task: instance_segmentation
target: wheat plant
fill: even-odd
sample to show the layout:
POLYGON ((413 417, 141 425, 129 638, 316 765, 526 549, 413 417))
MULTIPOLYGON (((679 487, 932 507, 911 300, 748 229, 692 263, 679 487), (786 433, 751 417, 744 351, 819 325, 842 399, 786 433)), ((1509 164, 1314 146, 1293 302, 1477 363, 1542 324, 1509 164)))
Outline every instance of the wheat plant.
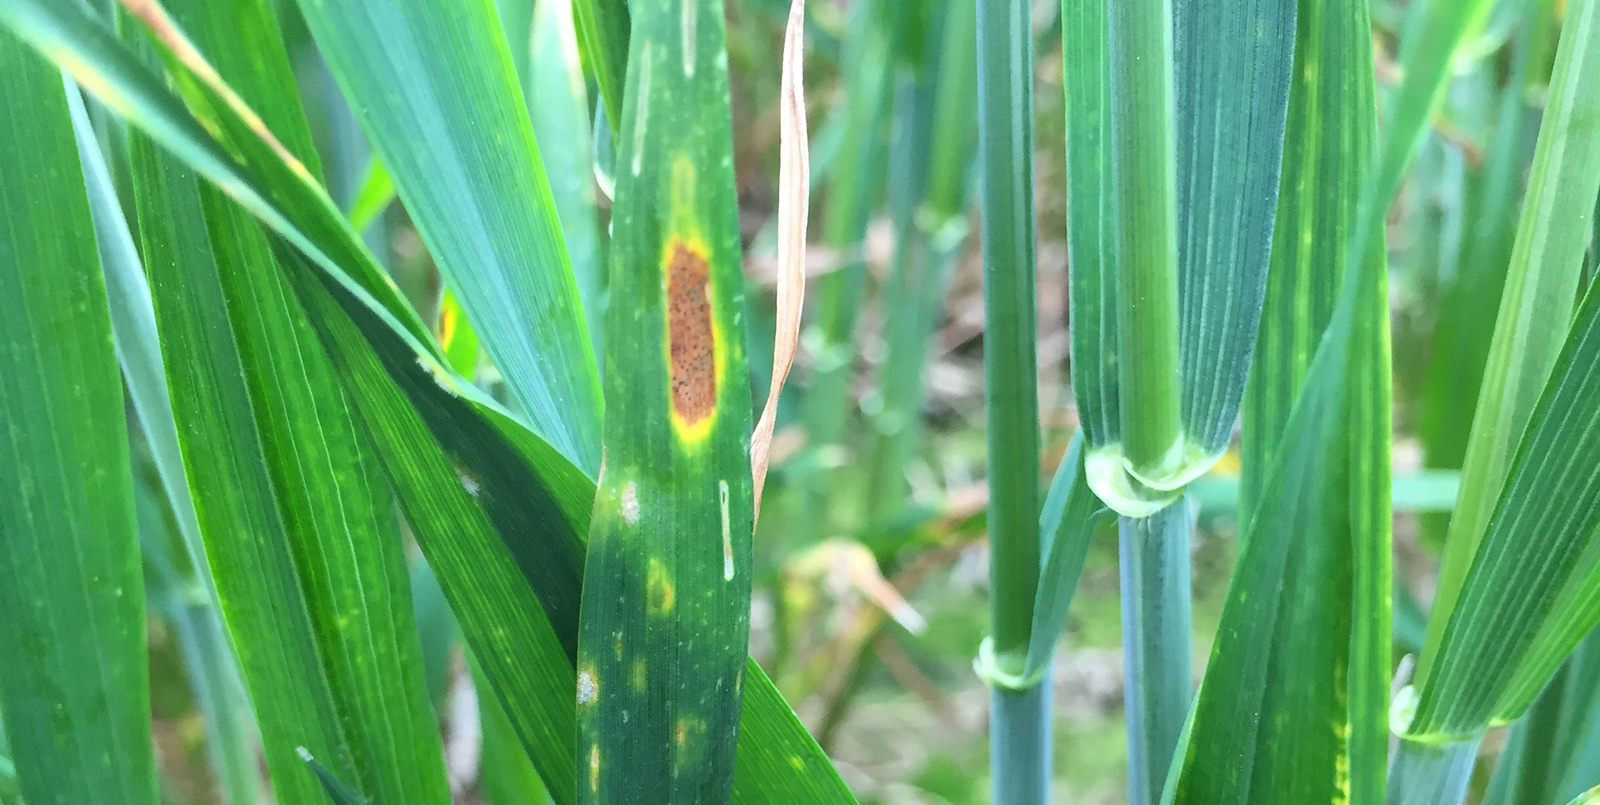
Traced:
MULTIPOLYGON (((0 0, 0 803, 853 803, 897 800, 907 786, 933 801, 1063 802, 1056 665, 1102 536, 1115 535, 1126 773, 1116 791, 1130 803, 1465 803, 1593 802, 1600 784, 1600 0, 0 0), (844 744, 889 676, 934 712, 949 706, 945 688, 984 690, 987 749, 964 794, 935 794, 933 782, 876 786, 844 744), (922 672, 948 620, 936 595, 916 595, 961 555, 987 559, 985 636, 960 633, 956 672, 922 672), (1216 603, 1197 594, 1219 510, 1236 523, 1216 603), (192 715, 184 731, 157 714, 173 673, 157 643, 172 643, 192 715), (977 445, 981 497, 963 502, 962 445, 977 445), (970 400, 935 376, 982 364, 970 400), (1070 337, 1069 371, 1056 389, 1052 336, 1070 337), (831 76, 821 113, 805 104, 808 79, 831 76), (1064 283, 1063 317, 1040 290, 1064 283), (1429 472, 1401 465, 1415 443, 1429 472)), ((889 743, 932 747, 944 736, 908 730, 889 743)))

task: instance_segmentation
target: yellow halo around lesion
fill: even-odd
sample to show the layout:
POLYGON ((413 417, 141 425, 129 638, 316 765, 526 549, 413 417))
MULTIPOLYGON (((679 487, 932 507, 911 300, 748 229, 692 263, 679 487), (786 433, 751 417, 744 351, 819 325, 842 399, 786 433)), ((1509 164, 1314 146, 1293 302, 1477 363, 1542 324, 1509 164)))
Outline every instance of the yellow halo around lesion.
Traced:
POLYGON ((696 205, 696 173, 692 161, 682 153, 673 159, 667 229, 660 256, 664 335, 663 350, 674 431, 681 446, 697 446, 706 440, 716 421, 718 402, 727 373, 727 336, 716 303, 721 293, 712 264, 712 252, 702 233, 700 212, 696 205), (674 338, 690 341, 678 346, 688 348, 701 339, 709 343, 711 376, 688 375, 673 365, 674 338), (703 293, 704 310, 692 305, 689 312, 675 305, 681 295, 703 293), (680 382, 687 388, 687 398, 678 392, 680 382))

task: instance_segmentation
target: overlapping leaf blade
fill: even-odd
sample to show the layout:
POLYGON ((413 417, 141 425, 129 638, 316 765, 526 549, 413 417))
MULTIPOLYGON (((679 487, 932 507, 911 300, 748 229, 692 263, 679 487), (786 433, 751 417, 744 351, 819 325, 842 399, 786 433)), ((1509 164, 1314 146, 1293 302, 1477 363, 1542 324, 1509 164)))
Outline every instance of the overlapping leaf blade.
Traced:
POLYGON ((207 749, 225 801, 236 805, 255 802, 259 786, 254 729, 237 666, 216 603, 196 514, 186 478, 161 355, 152 300, 140 260, 83 101, 75 85, 67 97, 86 183, 111 309, 112 328, 122 374, 160 483, 134 476, 148 605, 166 617, 184 657, 199 714, 205 719, 207 749), (160 485, 166 506, 156 503, 153 487, 160 485))
POLYGON ((523 81, 528 110, 548 175, 571 264, 598 359, 602 358, 602 316, 606 278, 606 242, 599 223, 588 112, 589 103, 576 47, 571 3, 560 0, 539 0, 533 3, 531 41, 522 42, 531 66, 523 81))
POLYGON ((555 206, 494 4, 435 0, 304 0, 300 6, 323 54, 384 165, 419 232, 533 429, 590 474, 599 471, 600 390, 586 323, 555 206))
MULTIPOLYGON (((1376 161, 1366 160, 1372 134, 1371 45, 1362 4, 1301 20, 1322 30, 1303 29, 1300 78, 1293 157, 1311 136, 1326 136, 1330 129, 1317 118, 1339 114, 1330 164, 1293 167, 1289 176, 1321 177, 1337 207, 1325 217, 1345 256, 1341 292, 1309 364, 1291 348, 1262 353, 1260 402, 1283 401, 1301 370, 1305 374, 1286 418, 1275 422, 1268 406, 1251 425, 1262 428, 1254 455, 1273 453, 1253 504, 1244 545, 1196 712, 1188 754, 1174 793, 1179 801, 1378 801, 1384 796, 1389 658, 1388 337, 1382 236, 1385 214, 1444 86, 1451 54, 1485 3, 1436 2, 1424 7, 1426 26, 1404 58, 1405 79, 1392 103, 1384 147, 1376 161), (1244 732, 1247 749, 1242 764, 1228 745, 1244 732)), ((1313 333, 1318 322, 1285 304, 1268 304, 1275 315, 1264 325, 1272 341, 1295 343, 1294 333, 1313 333)), ((1274 290, 1300 300, 1300 310, 1317 311, 1316 284, 1295 268, 1303 253, 1278 255, 1277 262, 1291 269, 1274 290)), ((1296 243, 1316 221, 1292 213, 1282 242, 1296 243)))
POLYGON ((0 185, 0 332, 0 514, 0 642, 0 699, 21 792, 30 803, 157 802, 151 735, 143 600, 126 428, 106 295, 61 75, 10 35, 0 33, 0 153, 5 179, 0 185))
MULTIPOLYGON (((276 261, 270 241, 257 222, 139 134, 130 135, 135 191, 164 350, 177 399, 180 440, 218 584, 219 595, 263 729, 264 743, 276 780, 309 778, 295 751, 304 746, 365 796, 388 802, 434 803, 448 799, 438 732, 426 697, 399 528, 374 455, 358 430, 330 363, 276 261), (323 724, 280 720, 286 698, 327 696, 323 724), (245 580, 227 556, 261 550, 275 576, 245 580), (290 669, 250 661, 266 642, 265 657, 282 657, 290 669), (231 447, 231 473, 205 473, 231 447), (232 513, 209 505, 230 496, 240 506, 232 513), (278 614, 287 616, 281 631, 272 628, 278 614), (216 434, 232 434, 233 442, 211 441, 216 434), (309 726, 311 744, 296 735, 309 726)), ((313 174, 318 164, 297 96, 276 20, 265 2, 220 4, 173 2, 178 22, 220 57, 216 65, 313 174), (218 46, 241 38, 251 43, 248 49, 218 46)))
MULTIPOLYGON (((1595 592, 1600 589, 1600 560, 1594 548, 1600 535, 1600 346, 1600 294, 1590 293, 1579 311, 1576 324, 1552 372, 1551 382, 1533 413, 1496 508, 1443 637, 1434 672, 1424 688, 1408 734, 1420 737, 1453 739, 1476 734, 1495 721, 1517 717, 1600 615, 1595 592)), ((1582 11, 1572 21, 1584 20, 1582 11)))
MULTIPOLYGON (((1452 519, 1435 611, 1419 675, 1431 709, 1442 703, 1433 692, 1435 671, 1450 662, 1455 677, 1469 651, 1472 663, 1487 672, 1483 641, 1499 646, 1510 637, 1558 654, 1537 657, 1536 666, 1518 671, 1514 691, 1478 691, 1478 695, 1510 695, 1514 702, 1472 704, 1480 717, 1518 714, 1594 620, 1583 613, 1600 576, 1588 581, 1598 561, 1583 553, 1591 537, 1565 530, 1584 527, 1578 511, 1587 500, 1567 489, 1517 493, 1518 473, 1542 472, 1582 447, 1557 440, 1543 443, 1550 455, 1528 452, 1536 429, 1559 426, 1539 423, 1539 412, 1569 383, 1581 383, 1581 363, 1570 377, 1560 369, 1582 332, 1582 316, 1569 334, 1551 323, 1567 319, 1580 282, 1582 255, 1589 236, 1590 199, 1600 190, 1600 134, 1594 123, 1600 104, 1588 89, 1600 75, 1600 12, 1588 2, 1574 4, 1566 16, 1528 191, 1463 470, 1463 504, 1452 519), (1487 606, 1510 618, 1514 591, 1492 592, 1469 585, 1492 583, 1478 573, 1517 573, 1511 553, 1546 564, 1539 586, 1548 594, 1561 596, 1542 605, 1563 616, 1553 620, 1523 612, 1517 626, 1543 634, 1482 633, 1487 606), (1519 530, 1531 526, 1527 519, 1548 516, 1539 506, 1579 518, 1559 520, 1564 533, 1539 532, 1541 540, 1579 540, 1565 548, 1570 556, 1538 550, 1560 543, 1526 542, 1519 530), (1494 601, 1498 593, 1513 597, 1494 601)), ((1473 731, 1466 718, 1417 728, 1473 731)), ((1458 676, 1443 684, 1448 691, 1463 682, 1458 676)), ((1579 416, 1573 410, 1557 416, 1579 416)))

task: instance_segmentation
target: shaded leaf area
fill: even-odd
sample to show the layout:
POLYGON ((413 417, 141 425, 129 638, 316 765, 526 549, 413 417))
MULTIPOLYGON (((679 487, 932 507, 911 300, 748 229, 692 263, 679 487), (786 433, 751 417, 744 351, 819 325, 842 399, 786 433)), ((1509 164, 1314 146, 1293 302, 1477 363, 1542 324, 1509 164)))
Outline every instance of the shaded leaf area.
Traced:
POLYGON ((0 645, 0 706, 16 767, 7 786, 37 805, 113 802, 154 803, 157 799, 150 726, 149 690, 141 576, 126 425, 104 281, 61 74, 9 34, 0 34, 0 227, 0 384, 0 545, 0 645))
MULTIPOLYGON (((445 368, 444 357, 413 310, 403 301, 324 192, 297 160, 287 159, 253 114, 215 77, 184 40, 166 40, 166 62, 192 106, 174 97, 97 23, 74 6, 29 1, 0 6, 0 20, 67 68, 99 98, 249 210, 278 234, 277 255, 338 373, 339 379, 462 626, 463 634, 558 802, 572 802, 574 675, 571 658, 576 634, 577 568, 583 565, 580 535, 587 533, 593 486, 580 470, 486 396, 445 368), (221 140, 214 140, 191 118, 190 111, 208 121, 221 140)), ((735 799, 740 802, 853 801, 841 780, 763 673, 751 664, 741 734, 769 736, 760 750, 743 751, 735 772, 735 799)))
POLYGON ((1559 669, 1522 717, 1511 727, 1484 799, 1485 805, 1535 805, 1569 800, 1600 779, 1600 769, 1593 764, 1593 759, 1584 757, 1586 748, 1593 746, 1600 703, 1600 635, 1590 634, 1559 669))
MULTIPOLYGON (((1438 319, 1433 336, 1417 425, 1430 467, 1462 468, 1478 399, 1482 392, 1497 315, 1511 264, 1526 173, 1535 145, 1530 87, 1542 82, 1559 31, 1554 0, 1523 1, 1513 36, 1511 67, 1486 113, 1494 117, 1484 125, 1488 140, 1481 169, 1467 172, 1458 273, 1440 289, 1438 319)), ((1466 567, 1452 567, 1451 574, 1464 573, 1466 567)), ((1448 564, 1465 565, 1452 557, 1448 564)))

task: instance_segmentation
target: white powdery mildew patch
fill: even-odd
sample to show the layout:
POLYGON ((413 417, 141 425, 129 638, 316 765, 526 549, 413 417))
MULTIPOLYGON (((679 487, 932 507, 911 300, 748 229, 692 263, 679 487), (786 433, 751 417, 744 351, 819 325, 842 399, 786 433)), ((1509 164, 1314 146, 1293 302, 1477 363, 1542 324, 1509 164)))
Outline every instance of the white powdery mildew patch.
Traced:
POLYGON ((620 513, 625 523, 631 526, 638 524, 641 514, 636 485, 633 481, 628 481, 623 488, 620 501, 620 513))
POLYGON ((577 704, 585 705, 593 702, 597 696, 598 686, 591 672, 583 669, 579 674, 577 680, 577 704))

